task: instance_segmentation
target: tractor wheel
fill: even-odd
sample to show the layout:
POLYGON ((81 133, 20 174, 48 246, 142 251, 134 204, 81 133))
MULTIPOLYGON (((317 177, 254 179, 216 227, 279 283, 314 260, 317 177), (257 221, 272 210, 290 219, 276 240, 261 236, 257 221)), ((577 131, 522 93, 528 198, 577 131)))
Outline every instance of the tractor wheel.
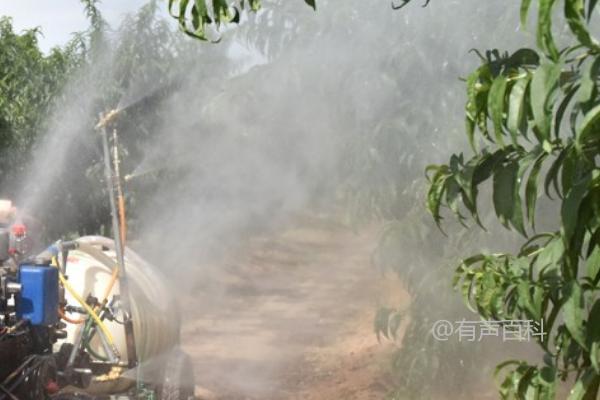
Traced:
POLYGON ((189 356, 179 349, 175 349, 169 356, 165 365, 163 381, 160 392, 159 400, 190 400, 194 399, 194 372, 193 365, 189 356))

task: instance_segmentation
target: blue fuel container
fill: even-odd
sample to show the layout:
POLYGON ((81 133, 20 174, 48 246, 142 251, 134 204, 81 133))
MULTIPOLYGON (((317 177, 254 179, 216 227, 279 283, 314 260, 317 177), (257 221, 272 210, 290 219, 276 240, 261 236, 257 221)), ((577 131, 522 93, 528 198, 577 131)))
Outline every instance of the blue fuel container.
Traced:
POLYGON ((29 320, 32 325, 51 325, 58 322, 59 291, 58 276, 58 269, 52 266, 23 264, 19 267, 18 280, 21 285, 21 291, 17 300, 16 311, 19 318, 29 320))

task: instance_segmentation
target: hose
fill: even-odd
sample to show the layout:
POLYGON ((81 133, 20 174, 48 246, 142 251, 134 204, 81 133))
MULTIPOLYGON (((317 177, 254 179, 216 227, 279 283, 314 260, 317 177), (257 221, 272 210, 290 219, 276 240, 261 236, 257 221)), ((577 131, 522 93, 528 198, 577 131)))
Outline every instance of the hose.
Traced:
POLYGON ((93 350, 92 346, 91 346, 89 341, 87 342, 86 342, 84 346, 87 352, 93 357, 101 361, 108 362, 106 361, 110 361, 108 357, 105 357, 99 354, 93 350))
MULTIPOLYGON (((84 243, 79 243, 79 249, 84 252, 90 255, 99 261, 112 268, 111 278, 104 293, 100 308, 104 307, 107 301, 110 294, 113 289, 118 277, 119 272, 119 268, 114 263, 111 259, 102 252, 96 249, 92 246, 84 243)), ((72 323, 78 324, 82 323, 87 319, 83 318, 78 320, 74 320, 67 317, 62 310, 59 310, 59 315, 66 321, 72 323)), ((52 261, 56 263, 56 259, 52 261)), ((70 291, 71 295, 73 293, 70 291)))
POLYGON ((91 324, 89 322, 85 324, 83 335, 84 336, 83 343, 85 349, 94 357, 102 361, 109 361, 108 357, 105 357, 95 352, 90 345, 93 335, 90 335, 91 324))
MULTIPOLYGON (((112 260, 103 253, 86 244, 80 244, 80 250, 89 254, 104 263, 112 266, 112 271, 111 278, 106 288, 99 306, 93 309, 79 296, 68 282, 62 273, 59 268, 59 279, 63 285, 69 292, 81 305, 92 319, 102 331, 110 347, 112 347, 114 354, 118 354, 114 343, 114 339, 111 333, 101 319, 97 316, 97 310, 101 310, 105 306, 117 280, 119 273, 119 268, 112 263, 112 260)), ((80 324, 89 319, 86 318, 76 319, 72 319, 66 316, 62 309, 57 310, 61 318, 67 322, 74 324, 80 324)), ((88 340, 85 344, 85 347, 91 355, 104 361, 104 359, 92 350, 88 340)), ((58 266, 56 258, 53 258, 53 265, 58 266)), ((86 325, 85 332, 89 332, 89 325, 86 325)))
POLYGON ((94 321, 102 331, 105 335, 111 346, 115 350, 114 339, 111 333, 108 329, 105 324, 101 321, 97 314, 87 303, 74 289, 67 280, 62 273, 59 272, 59 279, 63 286, 80 304, 84 308, 88 314, 94 321))
POLYGON ((94 309, 91 308, 87 303, 74 289, 67 280, 58 267, 56 257, 53 257, 52 261, 52 265, 58 269, 59 279, 64 288, 75 298, 99 327, 105 335, 107 339, 113 348, 115 347, 114 343, 114 339, 111 333, 102 321, 98 316, 94 309))
POLYGON ((58 313, 61 319, 69 323, 74 324, 80 324, 84 323, 87 319, 88 318, 73 319, 67 316, 62 308, 58 308, 58 313))

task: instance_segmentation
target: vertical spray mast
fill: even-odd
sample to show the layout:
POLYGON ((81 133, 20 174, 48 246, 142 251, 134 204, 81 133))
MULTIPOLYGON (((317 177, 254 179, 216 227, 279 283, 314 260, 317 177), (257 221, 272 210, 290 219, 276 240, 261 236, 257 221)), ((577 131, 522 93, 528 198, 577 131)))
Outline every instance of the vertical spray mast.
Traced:
POLYGON ((126 269, 124 258, 125 220, 125 211, 119 164, 117 133, 115 128, 113 131, 113 155, 111 164, 111 153, 109 147, 109 141, 108 126, 116 117, 120 110, 115 109, 101 116, 99 123, 96 126, 96 130, 102 135, 102 141, 105 171, 105 177, 107 184, 112 220, 112 224, 117 260, 120 272, 119 277, 119 282, 122 306, 126 318, 124 324, 128 363, 130 368, 136 367, 137 363, 137 357, 134 334, 126 269))

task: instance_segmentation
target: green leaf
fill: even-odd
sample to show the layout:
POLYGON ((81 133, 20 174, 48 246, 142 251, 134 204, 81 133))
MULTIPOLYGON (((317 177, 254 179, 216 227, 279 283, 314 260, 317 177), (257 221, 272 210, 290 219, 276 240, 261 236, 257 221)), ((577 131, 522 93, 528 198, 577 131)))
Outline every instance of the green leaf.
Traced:
POLYGON ((587 17, 588 22, 589 22, 592 16, 594 10, 597 4, 597 1, 599 0, 589 0, 588 4, 587 17))
POLYGON ((476 71, 470 74, 466 81, 467 91, 467 102, 465 107, 466 115, 467 136, 468 136, 469 143, 473 151, 477 151, 475 139, 475 126, 477 126, 478 118, 477 96, 478 94, 477 86, 479 78, 479 73, 480 69, 477 69, 476 71))
POLYGON ((537 39, 538 46, 545 51, 550 58, 556 62, 559 58, 559 53, 553 38, 552 29, 552 16, 553 8, 555 4, 555 0, 539 0, 538 18, 537 39))
POLYGON ((429 171, 436 171, 431 181, 430 187, 427 196, 427 207, 439 227, 442 219, 440 212, 442 201, 446 187, 446 180, 448 179, 447 166, 430 166, 426 169, 429 171))
POLYGON ((515 199, 518 195, 516 188, 518 188, 518 178, 519 164, 514 161, 510 161, 497 167, 494 172, 493 183, 493 202, 496 213, 503 225, 507 227, 512 218, 514 213, 515 199))
POLYGON ((541 383, 545 385, 552 385, 556 380, 556 369, 550 366, 544 366, 540 371, 540 373, 541 383))
POLYGON ((536 321, 540 321, 540 316, 536 307, 532 296, 530 292, 531 286, 529 281, 525 280, 521 280, 517 286, 518 298, 518 303, 521 309, 524 309, 527 313, 529 317, 536 321))
MULTIPOLYGON (((261 8, 261 4, 260 0, 248 0, 248 2, 250 6, 251 11, 255 12, 259 10, 261 8)), ((242 0, 240 3, 241 9, 244 10, 246 1, 244 0, 242 0)))
POLYGON ((536 317, 536 321, 541 321, 545 313, 546 307, 545 309, 544 302, 546 294, 546 288, 539 286, 534 286, 533 293, 533 305, 536 317))
POLYGON ((527 217, 530 222, 533 229, 535 229, 535 212, 537 199, 538 195, 538 191, 537 187, 538 177, 544 162, 547 156, 547 153, 542 153, 536 160, 530 172, 529 177, 527 181, 525 192, 526 205, 527 213, 527 217))
POLYGON ((589 48, 594 49, 598 48, 597 42, 591 37, 586 25, 584 17, 584 0, 569 0, 564 2, 565 6, 564 13, 571 31, 575 34, 580 43, 589 48))
POLYGON ((559 139, 560 135, 560 131, 564 114, 571 101, 574 96, 578 91, 579 87, 578 85, 574 85, 567 89, 566 93, 557 110, 555 116, 554 126, 554 130, 555 138, 559 139))
POLYGON ((527 66, 538 66, 540 62, 540 58, 538 54, 535 50, 528 48, 521 48, 516 51, 511 55, 507 61, 507 67, 513 68, 515 69, 527 66))
POLYGON ((261 7, 261 3, 260 0, 251 0, 249 1, 251 8, 251 10, 254 12, 258 11, 261 7))
POLYGON ((568 243, 573 235, 577 227, 578 227, 580 206, 583 199, 588 189, 589 183, 591 179, 591 175, 587 174, 573 185, 566 195, 561 208, 561 218, 562 222, 564 239, 568 243))
POLYGON ((496 141, 500 146, 504 147, 503 137, 503 124, 504 102, 507 86, 507 79, 502 75, 498 75, 494 80, 489 91, 488 98, 488 111, 493 122, 495 133, 495 137, 496 141))
POLYGON ((186 14, 189 1, 190 0, 177 0, 179 3, 179 12, 177 18, 179 18, 179 20, 180 24, 185 21, 185 20, 181 18, 185 18, 185 14, 186 14))
POLYGON ((474 284, 477 274, 471 271, 467 271, 463 276, 463 279, 461 287, 461 292, 463 299, 464 304, 473 312, 477 312, 477 310, 473 307, 472 302, 472 296, 474 284))
POLYGON ((556 268, 560 262, 563 256, 564 252, 564 244, 561 237, 557 236, 550 241, 543 247, 541 252, 537 258, 535 264, 537 269, 540 270, 548 266, 552 266, 552 268, 556 268))
POLYGON ((507 151, 503 149, 500 149, 493 153, 494 154, 485 153, 480 156, 473 174, 473 178, 472 187, 476 187, 480 184, 484 182, 492 176, 493 172, 499 163, 503 162, 506 157, 507 151))
MULTIPOLYGON (((230 13, 230 8, 226 0, 212 0, 213 8, 213 12, 215 21, 217 26, 223 22, 225 23, 230 22, 235 14, 230 13)), ((203 0, 198 0, 201 1, 203 0)))
POLYGON ((586 329, 588 341, 588 345, 590 346, 590 360, 594 369, 598 373, 600 373, 600 300, 596 300, 593 305, 588 316, 588 320, 586 325, 586 329))
POLYGON ((535 398, 540 400, 547 399, 554 399, 556 390, 557 378, 556 368, 549 366, 545 366, 539 371, 540 389, 539 397, 535 398))
POLYGON ((595 387, 594 383, 598 381, 598 376, 592 368, 588 368, 579 378, 574 385, 571 390, 567 399, 568 400, 591 400, 595 398, 595 393, 588 392, 595 387))
POLYGON ((578 149, 582 149, 583 145, 590 137, 596 133, 595 129, 596 125, 600 120, 600 105, 597 105, 588 112, 585 115, 578 127, 576 135, 577 139, 577 143, 578 149))
POLYGON ((518 386, 517 392, 520 398, 527 400, 533 400, 533 397, 535 388, 531 384, 533 378, 537 371, 537 367, 529 366, 523 369, 523 375, 519 381, 518 386))
POLYGON ((557 90, 560 76, 561 68, 560 64, 547 63, 541 65, 534 73, 531 85, 531 107, 534 119, 538 140, 542 142, 549 139, 552 116, 552 106, 548 101, 557 90))
POLYGON ((587 275, 592 281, 597 282, 599 277, 600 267, 600 247, 596 246, 586 261, 586 267, 587 275))
POLYGON ((174 5, 177 0, 169 0, 168 3, 168 8, 169 14, 173 17, 177 18, 179 16, 174 14, 173 14, 172 10, 174 5))
POLYGON ((477 148, 475 142, 475 129, 476 125, 475 121, 471 117, 467 115, 465 119, 466 132, 471 149, 475 152, 477 152, 477 148))
POLYGON ((586 64, 582 71, 581 76, 580 82, 581 82, 579 91, 578 92, 578 100, 582 103, 586 103, 593 99, 592 98, 596 85, 595 81, 598 73, 598 68, 600 64, 600 57, 596 57, 593 61, 586 64))
POLYGON ((524 29, 525 28, 527 24, 528 14, 531 4, 531 0, 522 0, 521 2, 520 15, 521 25, 524 29))
POLYGON ((508 360, 501 363, 496 366, 493 374, 495 379, 497 379, 499 374, 507 367, 510 366, 514 366, 514 365, 518 366, 523 364, 523 361, 512 359, 514 360, 508 360))
POLYGON ((582 289, 576 281, 570 281, 565 287, 564 294, 566 301, 563 310, 564 321, 567 329, 573 338, 582 348, 587 349, 588 347, 586 340, 584 322, 585 304, 582 289))
POLYGON ((568 152, 567 149, 565 149, 559 153, 558 157, 554 161, 546 174, 544 185, 545 192, 548 197, 553 198, 550 194, 550 184, 554 187, 555 191, 558 196, 561 196, 561 192, 558 183, 559 172, 565 159, 568 152))
POLYGON ((507 124, 507 128, 511 134, 512 140, 515 145, 517 144, 517 137, 519 133, 524 133, 522 128, 525 124, 525 94, 530 81, 528 76, 519 79, 512 87, 509 98, 509 108, 507 124))
POLYGON ((465 218, 460 211, 459 206, 459 200, 461 199, 462 193, 460 185, 454 179, 450 179, 447 181, 446 196, 445 201, 447 205, 456 217, 461 223, 465 220, 465 218))
POLYGON ((307 4, 313 8, 315 11, 316 9, 316 1, 314 0, 305 0, 306 4, 307 4))

